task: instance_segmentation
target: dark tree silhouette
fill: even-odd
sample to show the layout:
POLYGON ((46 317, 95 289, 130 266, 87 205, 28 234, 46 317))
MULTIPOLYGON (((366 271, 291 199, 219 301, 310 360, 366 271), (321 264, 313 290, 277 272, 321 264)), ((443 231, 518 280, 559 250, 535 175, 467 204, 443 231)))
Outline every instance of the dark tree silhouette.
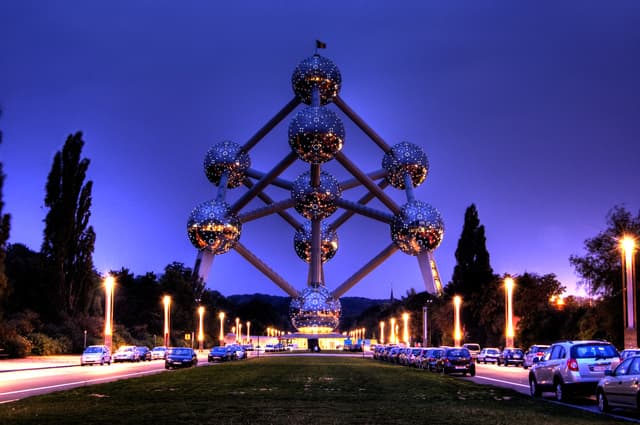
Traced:
POLYGON ((41 250, 51 282, 52 295, 61 314, 73 317, 78 314, 87 314, 97 287, 98 280, 93 268, 92 254, 94 250, 95 232, 89 224, 91 203, 92 181, 84 182, 89 164, 89 160, 80 156, 84 144, 81 131, 69 136, 61 150, 55 154, 52 167, 46 185, 45 205, 49 208, 45 221, 44 239, 41 250))
MULTIPOLYGON (((3 317, 5 302, 7 296, 8 282, 5 272, 5 263, 7 243, 10 231, 10 218, 9 214, 4 214, 3 211, 4 206, 3 195, 3 186, 5 177, 3 170, 2 162, 0 162, 0 319, 3 317)), ((0 145, 2 142, 2 132, 0 129, 0 145)))

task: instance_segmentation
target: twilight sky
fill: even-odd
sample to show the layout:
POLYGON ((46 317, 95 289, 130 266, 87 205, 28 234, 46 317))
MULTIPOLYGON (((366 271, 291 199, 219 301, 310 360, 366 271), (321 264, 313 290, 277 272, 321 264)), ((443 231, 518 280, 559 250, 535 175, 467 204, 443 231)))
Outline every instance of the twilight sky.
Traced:
MULTIPOLYGON (((583 241, 604 229, 606 212, 617 203, 636 213, 640 207, 640 3, 636 0, 596 1, 396 1, 306 2, 260 1, 233 2, 141 0, 108 2, 5 0, 0 3, 0 127, 5 133, 0 155, 7 176, 4 189, 5 211, 12 215, 11 243, 21 242, 38 251, 42 241, 45 181, 54 156, 70 133, 82 130, 86 143, 83 154, 90 159, 89 178, 94 181, 92 223, 97 233, 94 261, 101 273, 125 266, 137 274, 161 270, 173 260, 193 266, 196 254, 186 235, 186 220, 192 208, 217 194, 203 173, 203 157, 210 146, 226 139, 243 144, 294 96, 289 81, 298 62, 313 54, 316 38, 328 43, 323 53, 340 67, 343 81, 341 97, 390 144, 407 141, 422 145, 432 166, 428 177, 415 196, 439 209, 445 221, 445 240, 435 254, 444 283, 450 280, 466 207, 475 202, 485 231, 495 273, 554 273, 573 292, 577 279, 567 259, 573 254, 583 254, 583 241)), ((245 224, 240 241, 299 290, 306 284, 307 266, 293 252, 294 229, 276 216, 245 224)), ((339 229, 340 250, 325 266, 326 285, 333 290, 389 243, 389 227, 371 219, 353 218, 339 229)), ((387 298, 392 285, 395 294, 424 289, 416 260, 399 251, 345 295, 387 298)), ((225 295, 257 292, 286 295, 234 251, 215 259, 207 285, 225 295)), ((366 172, 380 169, 383 153, 333 105, 329 105, 342 119, 347 130, 343 152, 366 172)), ((253 168, 266 172, 289 152, 286 133, 292 113, 250 153, 253 168)), ((299 161, 281 177, 291 180, 309 167, 299 161)), ((341 181, 349 177, 335 160, 325 168, 341 181)), ((273 187, 268 193, 279 201, 289 196, 287 192, 273 187)), ((404 192, 386 189, 400 205, 405 199, 404 192)), ((236 200, 246 188, 228 190, 228 201, 236 200)), ((343 194, 354 201, 361 193, 354 189, 343 194)), ((243 212, 262 205, 255 200, 243 212)), ((369 204, 386 212, 380 203, 369 204)))

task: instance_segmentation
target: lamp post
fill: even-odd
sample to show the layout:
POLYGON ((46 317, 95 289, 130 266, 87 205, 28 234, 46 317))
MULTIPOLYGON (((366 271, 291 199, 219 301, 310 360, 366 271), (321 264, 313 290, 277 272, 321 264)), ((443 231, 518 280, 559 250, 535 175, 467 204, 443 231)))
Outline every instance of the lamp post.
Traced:
POLYGON ((201 305, 198 309, 199 317, 199 329, 198 333, 199 351, 202 352, 203 350, 204 337, 203 324, 203 318, 205 310, 206 309, 202 306, 201 305))
POLYGON ((241 344, 243 343, 242 338, 242 328, 243 324, 239 322, 237 330, 238 336, 236 343, 241 344))
POLYGON ((458 348, 461 344, 462 335, 461 337, 460 319, 460 309, 462 301, 461 297, 456 295, 453 300, 454 306, 454 345, 458 348))
POLYGON ((384 321, 380 321, 379 323, 380 329, 380 343, 383 344, 384 344, 384 325, 385 325, 384 321))
POLYGON ((252 322, 248 321, 246 323, 247 330, 246 335, 246 337, 247 345, 250 341, 250 327, 251 323, 252 322))
POLYGON ((505 325, 505 337, 506 335, 505 346, 508 347, 514 347, 514 339, 513 316, 513 308, 512 303, 514 282, 512 277, 507 276, 505 279, 505 296, 506 300, 505 305, 505 318, 506 316, 505 325))
POLYGON ((428 305, 431 304, 432 300, 431 299, 427 300, 426 299, 426 303, 423 307, 423 346, 428 347, 429 345, 428 324, 428 305))
POLYGON ((115 284, 115 280, 113 276, 109 275, 105 278, 104 284, 105 290, 105 316, 104 339, 104 345, 108 347, 110 351, 112 347, 113 316, 113 297, 115 284))
POLYGON ((224 322, 225 314, 224 312, 220 312, 218 316, 220 321, 220 328, 219 341, 219 345, 222 346, 224 342, 224 322))
POLYGON ((395 327, 396 318, 391 318, 390 321, 390 343, 395 344, 396 342, 395 333, 394 335, 395 327))
POLYGON ((170 310, 171 298, 168 294, 163 297, 164 311, 164 337, 163 342, 165 347, 170 347, 170 310))
POLYGON ((240 338, 239 339, 240 332, 240 328, 239 324, 240 320, 238 317, 236 317, 235 322, 236 326, 235 327, 235 333, 236 341, 235 340, 236 344, 240 338))
POLYGON ((409 332, 408 328, 409 314, 404 312, 402 316, 403 320, 403 339, 404 342, 408 347, 409 343, 409 332))
POLYGON ((635 300, 636 296, 634 260, 636 245, 635 239, 628 235, 624 235, 620 242, 622 253, 623 293, 623 303, 625 314, 624 344, 625 348, 632 348, 637 347, 638 342, 636 324, 636 304, 635 300))

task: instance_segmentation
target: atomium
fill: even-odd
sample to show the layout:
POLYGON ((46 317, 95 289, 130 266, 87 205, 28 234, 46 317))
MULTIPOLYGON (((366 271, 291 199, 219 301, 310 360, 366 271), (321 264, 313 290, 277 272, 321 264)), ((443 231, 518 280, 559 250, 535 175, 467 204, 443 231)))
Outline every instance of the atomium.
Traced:
POLYGON ((240 237, 242 226, 237 216, 230 212, 230 207, 226 202, 208 201, 197 206, 190 214, 187 224, 188 235, 191 242, 198 250, 205 250, 216 255, 222 254, 228 252, 236 244, 240 237))
POLYGON ((399 213, 394 216, 391 228, 391 232, 392 240, 401 251, 410 255, 418 255, 423 253, 432 251, 440 245, 444 234, 444 224, 440 214, 437 210, 430 205, 421 201, 414 201, 404 205, 399 213))
MULTIPOLYGON (((294 249, 299 258, 308 263, 311 263, 312 229, 312 225, 310 221, 305 221, 303 225, 296 232, 294 238, 294 249)), ((337 233, 325 223, 321 223, 321 260, 324 263, 334 257, 338 249, 338 240, 337 233)))
POLYGON ((338 326, 341 309, 340 301, 334 298, 324 286, 321 285, 317 286, 311 286, 304 289, 297 298, 292 299, 289 310, 290 318, 294 326, 301 332, 320 333, 330 332, 338 326))
MULTIPOLYGON (((301 333, 329 333, 338 327, 341 311, 340 297, 397 251, 416 256, 427 291, 433 294, 441 294, 441 283, 433 255, 443 238, 444 224, 438 211, 425 202, 417 201, 413 189, 424 182, 429 172, 429 162, 421 147, 406 141, 390 146, 338 96, 342 84, 340 71, 331 60, 316 54, 301 61, 292 73, 291 82, 295 97, 243 145, 227 141, 216 144, 207 151, 204 163, 206 177, 218 188, 215 200, 202 203, 192 211, 187 223, 187 230, 190 241, 199 251, 194 272, 205 281, 214 256, 233 249, 291 297, 290 316, 292 323, 301 333), (295 253, 310 266, 305 287, 299 291, 239 240, 244 223, 260 219, 271 214, 278 214, 293 228, 295 253), (391 242, 331 291, 327 288, 323 265, 334 257, 338 248, 337 230, 355 215, 374 220, 390 227, 391 242), (266 172, 251 168, 250 151, 301 103, 305 103, 288 124, 289 153, 266 172), (346 116, 381 150, 382 169, 365 172, 344 153, 345 129, 341 116, 346 116), (335 159, 351 176, 341 182, 321 168, 335 159), (282 175, 297 159, 305 162, 310 169, 291 180, 282 175), (384 192, 388 187, 405 191, 407 202, 402 206, 384 192), (226 203, 227 189, 246 186, 248 190, 231 204, 226 203), (344 210, 330 224, 324 221, 339 209, 344 210), (302 223, 287 211, 292 208, 305 219, 302 223), (358 194, 356 199, 342 198, 353 188, 358 194), (372 201, 388 210, 381 212, 368 205, 372 201), (273 192, 282 190, 280 200, 273 192), (337 108, 343 113, 340 117, 333 109, 337 108), (258 200, 267 205, 255 205, 258 200)), ((365 250, 369 247, 356 243, 357 249, 365 250)), ((269 232, 271 228, 261 227, 258 231, 269 232)), ((363 152, 364 146, 358 146, 357 152, 363 152)))
POLYGON ((387 179, 392 186, 398 189, 405 189, 405 175, 409 175, 414 187, 419 186, 427 177, 429 170, 429 165, 427 157, 422 148, 414 144, 407 142, 402 142, 393 146, 383 157, 382 167, 388 172, 387 179))
POLYGON ((246 171, 250 166, 251 162, 248 154, 244 151, 240 145, 230 141, 225 141, 215 145, 208 150, 204 162, 204 167, 205 173, 209 181, 217 185, 225 171, 227 174, 227 187, 232 188, 240 186, 244 180, 246 171))
POLYGON ((342 193, 338 181, 329 173, 322 171, 320 175, 320 185, 314 188, 311 184, 311 172, 302 173, 294 182, 291 191, 291 196, 295 203, 295 209, 304 217, 308 219, 323 219, 328 217, 337 210, 336 200, 339 199, 342 193))
POLYGON ((289 128, 289 143, 291 147, 303 161, 314 164, 319 164, 331 160, 342 148, 345 133, 343 123, 334 112, 322 106, 310 106, 301 110, 291 122, 289 128))
POLYGON ((330 60, 322 56, 316 54, 302 61, 295 69, 291 79, 294 92, 301 101, 309 105, 312 103, 312 95, 314 88, 318 88, 319 92, 319 101, 321 105, 329 104, 338 95, 341 85, 341 75, 339 70, 335 64, 330 60))

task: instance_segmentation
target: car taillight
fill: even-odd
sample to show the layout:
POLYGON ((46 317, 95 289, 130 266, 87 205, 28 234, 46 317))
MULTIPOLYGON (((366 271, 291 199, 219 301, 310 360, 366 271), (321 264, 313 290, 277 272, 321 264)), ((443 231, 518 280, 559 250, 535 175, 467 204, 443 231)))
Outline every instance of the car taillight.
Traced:
POLYGON ((575 360, 577 359, 569 359, 567 362, 567 366, 569 370, 573 371, 577 371, 579 370, 577 361, 575 360))

